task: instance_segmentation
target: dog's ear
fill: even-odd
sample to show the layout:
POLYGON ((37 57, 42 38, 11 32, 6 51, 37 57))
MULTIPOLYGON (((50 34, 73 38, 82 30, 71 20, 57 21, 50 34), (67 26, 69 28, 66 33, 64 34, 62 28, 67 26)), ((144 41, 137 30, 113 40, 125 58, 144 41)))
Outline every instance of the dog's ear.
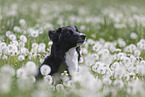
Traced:
POLYGON ((50 40, 54 41, 53 42, 58 40, 60 38, 62 30, 62 28, 60 28, 53 30, 49 30, 48 33, 50 40))
POLYGON ((54 36, 56 32, 55 30, 49 30, 48 33, 48 35, 51 41, 52 40, 53 41, 54 36))
POLYGON ((79 32, 81 31, 77 28, 78 27, 74 25, 75 28, 77 32, 79 32))
POLYGON ((62 32, 62 28, 58 28, 57 31, 57 33, 61 33, 62 32))

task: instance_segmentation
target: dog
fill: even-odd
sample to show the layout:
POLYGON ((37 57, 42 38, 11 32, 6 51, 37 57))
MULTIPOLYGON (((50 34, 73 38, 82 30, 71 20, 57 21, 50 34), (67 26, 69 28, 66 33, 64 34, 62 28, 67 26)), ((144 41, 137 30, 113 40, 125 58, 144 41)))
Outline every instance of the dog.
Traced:
POLYGON ((50 39, 53 43, 51 49, 51 51, 50 56, 47 56, 42 64, 38 67, 36 76, 34 77, 37 79, 41 79, 43 78, 43 74, 42 76, 40 69, 44 64, 50 66, 51 70, 52 71, 48 74, 53 76, 54 75, 62 73, 63 71, 67 71, 70 76, 75 72, 78 72, 79 68, 78 63, 80 59, 81 55, 80 54, 80 46, 85 42, 86 36, 85 34, 81 33, 80 32, 76 26, 66 26, 68 27, 63 27, 48 31, 48 34, 50 39))

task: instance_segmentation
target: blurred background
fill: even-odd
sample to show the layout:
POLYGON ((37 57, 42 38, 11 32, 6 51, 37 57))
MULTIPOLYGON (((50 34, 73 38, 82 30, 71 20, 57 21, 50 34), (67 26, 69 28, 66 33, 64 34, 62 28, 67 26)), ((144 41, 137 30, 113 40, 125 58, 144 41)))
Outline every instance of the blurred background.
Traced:
POLYGON ((46 34, 48 30, 62 26, 72 25, 76 25, 81 31, 87 34, 87 38, 92 38, 94 39, 103 38, 106 40, 112 41, 112 40, 120 38, 120 37, 126 40, 127 43, 134 43, 141 38, 145 37, 144 33, 145 19, 145 10, 144 12, 145 6, 145 1, 143 0, 40 0, 0 0, 0 34, 2 38, 4 38, 5 32, 9 30, 12 30, 14 26, 19 26, 19 21, 20 19, 24 19, 27 23, 27 27, 38 27, 42 26, 47 28, 49 28, 44 31, 46 34), (135 33, 139 36, 137 40, 130 40, 130 33, 134 32, 135 33))

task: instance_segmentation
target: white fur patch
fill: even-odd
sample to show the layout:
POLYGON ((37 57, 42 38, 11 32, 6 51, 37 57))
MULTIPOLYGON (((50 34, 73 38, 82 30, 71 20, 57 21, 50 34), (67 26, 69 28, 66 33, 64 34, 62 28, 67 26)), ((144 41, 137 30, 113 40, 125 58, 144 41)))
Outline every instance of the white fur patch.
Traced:
POLYGON ((68 67, 68 68, 70 75, 71 75, 76 72, 77 72, 79 67, 78 66, 78 54, 76 50, 76 47, 70 49, 68 50, 70 51, 66 52, 65 57, 65 61, 68 67))

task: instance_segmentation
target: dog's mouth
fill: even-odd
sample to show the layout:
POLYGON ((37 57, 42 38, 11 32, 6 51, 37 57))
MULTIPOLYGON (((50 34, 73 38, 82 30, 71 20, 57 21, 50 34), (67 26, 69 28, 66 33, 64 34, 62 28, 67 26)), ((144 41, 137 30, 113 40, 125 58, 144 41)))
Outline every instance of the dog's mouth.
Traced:
POLYGON ((78 40, 77 44, 78 43, 83 44, 85 40, 78 40))
POLYGON ((82 45, 85 41, 86 40, 78 40, 77 45, 78 46, 82 45))

